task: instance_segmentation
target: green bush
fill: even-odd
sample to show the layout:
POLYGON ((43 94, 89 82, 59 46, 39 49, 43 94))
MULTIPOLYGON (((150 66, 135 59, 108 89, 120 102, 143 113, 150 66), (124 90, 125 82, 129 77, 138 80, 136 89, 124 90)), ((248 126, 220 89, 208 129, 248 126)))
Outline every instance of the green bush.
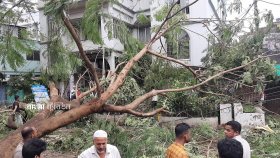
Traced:
POLYGON ((279 134, 280 136, 280 132, 279 130, 275 130, 275 133, 270 133, 262 131, 260 132, 253 132, 249 134, 247 138, 250 144, 252 152, 252 158, 279 158, 280 156, 280 139, 279 134))
POLYGON ((5 112, 7 113, 1 113, 0 118, 0 139, 6 136, 7 135, 9 135, 7 134, 11 131, 10 129, 6 127, 8 116, 9 118, 9 113, 5 112))

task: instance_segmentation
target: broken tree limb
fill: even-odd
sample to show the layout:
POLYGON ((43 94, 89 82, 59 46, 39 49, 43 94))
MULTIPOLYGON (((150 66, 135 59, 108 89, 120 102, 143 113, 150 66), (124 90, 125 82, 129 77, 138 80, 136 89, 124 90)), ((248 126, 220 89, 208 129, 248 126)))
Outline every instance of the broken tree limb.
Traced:
POLYGON ((101 95, 101 88, 99 84, 99 81, 96 70, 94 66, 89 59, 83 49, 80 39, 75 30, 69 19, 66 15, 65 11, 62 11, 61 16, 63 21, 65 25, 69 31, 75 42, 79 50, 79 52, 81 56, 85 62, 86 65, 89 70, 92 74, 94 78, 95 84, 96 84, 98 97, 102 96, 101 95))
POLYGON ((229 72, 237 70, 243 68, 252 64, 261 58, 263 57, 259 57, 251 61, 244 65, 227 70, 221 72, 216 74, 201 82, 192 86, 180 88, 172 89, 154 90, 151 91, 139 97, 129 104, 128 104, 125 106, 129 108, 127 109, 135 109, 138 105, 142 103, 146 100, 154 96, 162 93, 175 92, 185 91, 189 90, 194 89, 207 83, 212 80, 225 74, 229 72))
POLYGON ((86 71, 80 76, 79 77, 76 83, 76 84, 75 88, 76 86, 75 93, 76 97, 78 97, 78 93, 77 92, 78 86, 80 81, 83 77, 88 71, 88 69, 86 69, 86 71))
POLYGON ((139 112, 132 109, 127 108, 129 107, 123 106, 118 106, 107 104, 106 104, 103 109, 107 112, 118 112, 132 114, 139 117, 151 117, 157 114, 157 113, 166 112, 164 113, 168 113, 170 112, 164 109, 166 108, 159 108, 153 111, 145 113, 143 112, 139 112))

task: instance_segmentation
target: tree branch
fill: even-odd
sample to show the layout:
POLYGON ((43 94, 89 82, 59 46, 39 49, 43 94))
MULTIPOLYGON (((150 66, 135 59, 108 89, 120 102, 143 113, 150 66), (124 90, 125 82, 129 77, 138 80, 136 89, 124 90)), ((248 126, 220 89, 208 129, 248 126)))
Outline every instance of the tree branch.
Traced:
POLYGON ((79 52, 89 70, 92 74, 94 78, 94 80, 96 84, 98 97, 102 96, 101 95, 101 88, 99 82, 99 81, 96 70, 94 66, 89 59, 83 49, 80 39, 75 30, 68 17, 66 17, 66 14, 64 10, 61 14, 61 16, 65 25, 69 31, 75 42, 79 50, 79 52))
POLYGON ((168 114, 168 111, 164 110, 163 106, 162 108, 160 108, 150 112, 144 113, 132 110, 131 109, 127 110, 127 113, 132 114, 139 117, 151 117, 159 113, 163 112, 167 112, 168 114))
POLYGON ((229 81, 235 82, 242 85, 247 87, 254 88, 254 86, 251 86, 243 83, 229 78, 224 77, 220 77, 222 78, 229 81))
POLYGON ((189 70, 199 81, 201 79, 199 78, 197 73, 191 68, 191 65, 188 65, 183 62, 173 58, 161 55, 161 54, 154 52, 150 50, 148 50, 148 53, 157 57, 171 61, 175 63, 177 63, 183 66, 189 70))
POLYGON ((167 21, 177 15, 177 14, 185 9, 190 6, 196 3, 198 0, 195 0, 195 1, 187 5, 176 12, 170 16, 168 16, 172 13, 171 12, 173 9, 177 4, 175 3, 172 5, 168 12, 166 17, 162 23, 161 24, 157 31, 151 39, 148 45, 151 46, 149 45, 158 39, 155 38, 160 37, 162 37, 160 36, 164 33, 160 33, 162 34, 159 36, 158 35, 167 21))
POLYGON ((76 87, 75 91, 75 95, 78 99, 78 96, 77 91, 79 82, 88 71, 88 69, 86 69, 86 71, 80 76, 79 77, 78 81, 76 82, 76 86, 74 87, 76 87))
POLYGON ((102 94, 100 99, 104 102, 112 96, 123 83, 125 79, 125 78, 129 72, 136 62, 140 60, 146 53, 148 49, 147 46, 148 48, 147 44, 141 51, 128 61, 126 65, 124 67, 119 74, 116 80, 108 87, 106 91, 102 94))
MULTIPOLYGON (((79 101, 86 96, 92 92, 96 91, 96 86, 95 86, 91 88, 85 92, 81 93, 77 98, 78 102, 79 101)), ((106 82, 102 81, 100 82, 100 86, 101 86, 106 82)))
POLYGON ((209 82, 210 81, 227 73, 233 71, 240 69, 252 64, 261 58, 263 57, 259 57, 246 64, 238 67, 237 67, 224 71, 221 72, 216 74, 203 81, 202 82, 189 87, 180 88, 174 89, 169 89, 157 90, 153 90, 139 97, 129 104, 128 104, 125 106, 129 108, 127 109, 132 109, 136 108, 136 107, 147 99, 158 94, 170 92, 176 92, 185 91, 189 90, 194 89, 209 82))
POLYGON ((8 10, 0 17, 0 21, 2 21, 5 17, 11 10, 19 5, 24 1, 26 0, 21 0, 19 1, 8 10))
MULTIPOLYGON (((160 39, 160 43, 162 47, 166 54, 167 53, 168 53, 164 46, 161 38, 158 39, 160 39)), ((161 51, 160 50, 160 52, 161 52, 161 51)))
POLYGON ((104 106, 104 110, 108 112, 119 112, 131 114, 139 117, 151 117, 157 114, 158 113, 163 112, 168 113, 170 112, 166 110, 162 107, 150 112, 145 113, 136 111, 132 109, 130 109, 126 106, 118 106, 107 104, 104 106))
POLYGON ((0 111, 0 113, 11 112, 13 112, 13 110, 4 110, 0 111))

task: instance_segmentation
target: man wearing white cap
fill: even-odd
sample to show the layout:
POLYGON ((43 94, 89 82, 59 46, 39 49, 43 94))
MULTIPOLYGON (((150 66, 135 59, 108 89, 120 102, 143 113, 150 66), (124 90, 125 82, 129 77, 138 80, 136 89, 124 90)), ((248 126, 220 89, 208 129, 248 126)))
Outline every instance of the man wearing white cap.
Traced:
POLYGON ((108 144, 107 143, 107 134, 105 131, 101 130, 98 130, 94 133, 93 138, 93 144, 95 144, 83 152, 77 157, 80 158, 121 158, 120 154, 116 146, 115 146, 108 144))

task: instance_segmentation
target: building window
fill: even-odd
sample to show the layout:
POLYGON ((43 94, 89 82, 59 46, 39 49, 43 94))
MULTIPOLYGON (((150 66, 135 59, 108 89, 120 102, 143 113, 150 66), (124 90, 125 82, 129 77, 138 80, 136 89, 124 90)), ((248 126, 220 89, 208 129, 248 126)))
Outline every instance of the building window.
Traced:
POLYGON ((28 55, 27 54, 26 60, 35 61, 40 61, 40 51, 33 51, 32 54, 28 55))
POLYGON ((167 39, 167 54, 170 58, 171 57, 178 59, 189 59, 189 37, 186 31, 182 30, 182 31, 174 36, 176 38, 171 39, 167 39))
POLYGON ((81 26, 82 24, 81 25, 82 20, 80 19, 75 19, 71 20, 72 25, 75 27, 76 31, 78 34, 81 41, 83 41, 87 40, 86 36, 83 34, 81 26))
POLYGON ((189 0, 178 0, 180 1, 176 0, 169 0, 168 3, 169 6, 171 6, 175 3, 179 4, 181 8, 186 7, 184 11, 182 12, 186 12, 184 13, 189 14, 190 10, 188 9, 190 8, 185 6, 189 5, 189 0))
POLYGON ((185 6, 189 5, 189 0, 180 0, 180 2, 181 8, 186 7, 184 11, 187 15, 188 14, 190 13, 189 7, 187 7, 185 6))
POLYGON ((53 18, 49 17, 48 18, 48 33, 50 40, 54 37, 60 35, 60 29, 58 25, 53 18))
MULTIPOLYGON (((75 27, 76 31, 78 34, 81 41, 89 40, 88 39, 88 37, 83 33, 82 26, 82 19, 80 18, 76 19, 72 19, 71 22, 74 27, 75 27)), ((101 18, 99 18, 98 23, 99 34, 101 34, 101 18)))
POLYGON ((20 27, 18 27, 18 38, 21 39, 26 39, 27 35, 27 33, 26 28, 20 27))
POLYGON ((143 28, 138 28, 137 33, 137 39, 141 41, 142 42, 148 42, 151 38, 151 28, 149 27, 141 27, 143 28))

